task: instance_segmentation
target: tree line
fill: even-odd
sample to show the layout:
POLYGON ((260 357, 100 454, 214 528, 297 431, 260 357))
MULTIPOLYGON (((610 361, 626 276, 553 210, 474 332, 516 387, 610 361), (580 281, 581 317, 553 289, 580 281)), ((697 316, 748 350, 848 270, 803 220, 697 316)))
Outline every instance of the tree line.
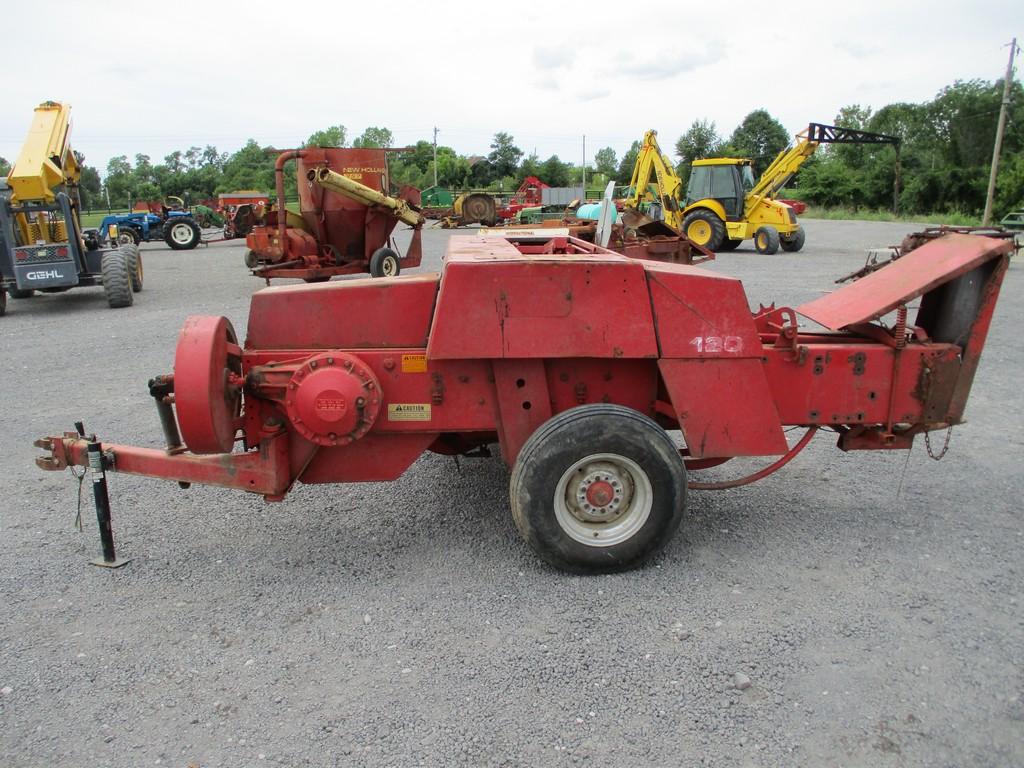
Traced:
MULTIPOLYGON (((898 207, 902 213, 980 212, 983 208, 992 149, 1003 88, 1002 81, 956 81, 925 103, 894 103, 876 110, 857 104, 843 107, 833 120, 836 125, 899 137, 899 152, 887 145, 824 145, 807 161, 785 194, 822 206, 879 209, 892 207, 894 183, 899 172, 898 207)), ((145 154, 111 158, 104 178, 78 154, 83 169, 81 192, 85 209, 106 207, 125 208, 134 200, 154 200, 173 195, 197 201, 238 189, 273 190, 275 150, 250 139, 237 153, 221 153, 212 145, 175 151, 156 164, 145 154)), ((388 160, 393 184, 426 188, 434 185, 459 190, 472 188, 510 192, 527 176, 535 176, 551 186, 580 185, 584 169, 553 155, 545 159, 522 151, 508 132, 495 133, 486 156, 463 156, 450 146, 436 146, 424 139, 388 160)), ((698 118, 675 143, 676 170, 686 183, 693 160, 712 157, 750 157, 756 172, 764 169, 778 153, 792 144, 792 136, 766 109, 757 109, 748 114, 729 136, 720 135, 714 121, 698 118)), ((1014 81, 997 186, 996 215, 1024 205, 1024 89, 1014 81)), ((602 186, 610 180, 628 184, 641 145, 638 139, 619 158, 613 147, 600 148, 586 171, 588 185, 602 186)), ((300 146, 393 148, 394 136, 386 127, 368 127, 349 144, 346 126, 339 124, 312 133, 300 146)), ((287 193, 294 196, 297 182, 291 173, 285 175, 287 193)), ((0 173, 6 174, 9 165, 0 157, 0 173)))

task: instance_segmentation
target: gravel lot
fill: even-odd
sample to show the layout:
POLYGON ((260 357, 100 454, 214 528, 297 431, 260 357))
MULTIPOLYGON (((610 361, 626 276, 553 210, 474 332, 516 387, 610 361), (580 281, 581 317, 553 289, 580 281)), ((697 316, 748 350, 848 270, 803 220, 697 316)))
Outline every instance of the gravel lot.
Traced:
MULTIPOLYGON (((108 310, 99 288, 12 302, 0 328, 4 364, 0 379, 0 580, 0 766, 539 766, 1004 766, 1024 764, 1024 636, 1021 495, 1024 279, 1019 259, 1011 266, 968 409, 969 424, 956 430, 943 463, 931 462, 921 444, 908 454, 842 454, 824 434, 785 470, 754 486, 721 493, 694 493, 681 532, 652 566, 631 573, 582 579, 545 567, 516 536, 507 498, 508 471, 498 458, 460 461, 428 454, 396 483, 302 487, 274 506, 239 493, 114 475, 111 486, 118 550, 135 561, 116 573, 86 565, 99 546, 91 504, 83 505, 84 534, 74 530, 76 484, 69 475, 39 472, 31 439, 68 429, 78 417, 104 439, 158 446, 160 429, 144 383, 152 374, 170 371, 177 333, 187 313, 225 314, 243 335, 250 293, 262 286, 243 269, 241 245, 224 243, 184 254, 144 245, 146 287, 130 310, 108 310)), ((721 256, 710 268, 744 278, 750 302, 799 303, 832 287, 832 279, 862 265, 867 247, 897 243, 911 225, 808 221, 806 251, 763 258, 749 248, 721 256)), ((428 230, 426 269, 436 268, 450 233, 428 230)))

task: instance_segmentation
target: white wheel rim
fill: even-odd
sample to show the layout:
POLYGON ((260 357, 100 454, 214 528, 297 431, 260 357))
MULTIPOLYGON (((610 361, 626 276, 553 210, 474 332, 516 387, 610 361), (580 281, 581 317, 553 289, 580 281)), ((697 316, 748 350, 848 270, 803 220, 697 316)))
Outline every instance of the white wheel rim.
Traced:
POLYGON ((192 240, 192 229, 186 224, 179 223, 172 226, 171 233, 172 239, 177 243, 182 244, 186 244, 192 240))
POLYGON ((388 257, 383 260, 382 267, 382 274, 387 277, 394 276, 397 271, 398 264, 396 259, 392 257, 388 257))
POLYGON ((643 527, 650 515, 653 503, 653 490, 649 477, 635 461, 617 454, 604 453, 590 455, 576 462, 565 471, 556 486, 553 502, 556 520, 563 531, 572 539, 587 546, 610 547, 630 539, 643 527))

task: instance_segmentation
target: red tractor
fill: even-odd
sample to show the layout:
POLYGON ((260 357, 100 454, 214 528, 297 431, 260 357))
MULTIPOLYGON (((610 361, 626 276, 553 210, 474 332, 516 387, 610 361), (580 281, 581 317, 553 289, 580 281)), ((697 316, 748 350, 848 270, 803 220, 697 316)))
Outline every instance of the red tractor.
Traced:
POLYGON ((571 572, 603 572, 633 568, 663 546, 681 525, 688 491, 743 486, 784 466, 823 428, 835 434, 843 451, 909 449, 917 436, 960 424, 1013 245, 1005 241, 953 233, 927 243, 856 282, 795 308, 768 306, 751 313, 741 281, 694 266, 634 259, 561 235, 525 254, 503 237, 453 237, 441 273, 264 289, 253 296, 244 346, 225 317, 188 317, 179 337, 173 371, 150 382, 164 431, 165 450, 103 443, 83 429, 38 440, 40 468, 90 467, 106 565, 118 565, 111 533, 106 471, 230 487, 279 501, 298 483, 341 483, 395 480, 424 452, 481 456, 496 442, 511 470, 510 505, 515 524, 542 559, 571 572), (743 456, 776 456, 759 472, 719 483, 693 480, 689 474, 743 456), (786 441, 789 427, 806 429, 794 446, 786 441), (813 320, 821 330, 801 329, 798 315, 813 320), (907 305, 920 304, 913 320, 907 305))

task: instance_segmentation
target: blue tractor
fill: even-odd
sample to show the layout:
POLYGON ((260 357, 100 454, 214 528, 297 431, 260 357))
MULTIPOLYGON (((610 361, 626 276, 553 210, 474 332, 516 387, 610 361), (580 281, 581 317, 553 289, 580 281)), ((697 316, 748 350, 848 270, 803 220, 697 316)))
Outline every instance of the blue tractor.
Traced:
POLYGON ((126 214, 114 214, 106 216, 102 221, 98 229, 99 236, 103 239, 110 230, 111 225, 117 225, 117 244, 134 244, 162 240, 173 250, 192 250, 201 242, 201 230, 190 211, 184 209, 184 205, 176 198, 170 198, 173 207, 162 206, 161 214, 145 211, 139 211, 126 214))

